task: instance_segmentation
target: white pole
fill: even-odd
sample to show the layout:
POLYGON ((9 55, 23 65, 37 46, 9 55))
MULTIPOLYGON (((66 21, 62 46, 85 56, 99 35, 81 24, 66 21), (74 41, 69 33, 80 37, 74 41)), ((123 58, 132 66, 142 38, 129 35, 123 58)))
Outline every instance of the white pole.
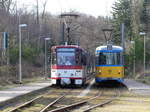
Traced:
POLYGON ((146 67, 145 62, 145 45, 146 33, 144 32, 140 32, 140 35, 144 36, 144 44, 143 48, 144 46, 143 59, 143 63, 144 75, 144 79, 145 77, 145 71, 146 67))
POLYGON ((124 43, 125 45, 124 38, 124 23, 122 23, 121 26, 121 45, 123 48, 124 51, 124 45, 125 47, 124 43))
POLYGON ((135 76, 135 59, 136 55, 135 48, 135 40, 134 43, 134 78, 135 76))
POLYGON ((144 64, 144 79, 145 77, 145 34, 144 37, 144 60, 143 58, 144 64))
POLYGON ((46 43, 46 38, 45 40, 45 79, 47 79, 47 54, 46 56, 47 52, 46 53, 47 49, 46 51, 47 44, 46 43))
POLYGON ((19 83, 22 83, 22 69, 21 56, 21 51, 22 53, 21 48, 21 27, 19 25, 19 83))
POLYGON ((134 51, 133 64, 133 75, 135 78, 135 41, 131 41, 131 43, 133 46, 134 51))
POLYGON ((45 79, 49 78, 48 77, 47 72, 47 41, 51 39, 52 38, 45 38, 45 79))
POLYGON ((121 25, 121 45, 123 49, 123 53, 122 60, 124 66, 124 60, 125 48, 125 43, 124 38, 125 38, 124 34, 125 26, 123 22, 121 25))
POLYGON ((21 57, 22 53, 22 44, 21 39, 22 41, 21 34, 21 29, 22 27, 26 27, 28 25, 24 24, 19 24, 19 83, 22 83, 22 61, 21 57))

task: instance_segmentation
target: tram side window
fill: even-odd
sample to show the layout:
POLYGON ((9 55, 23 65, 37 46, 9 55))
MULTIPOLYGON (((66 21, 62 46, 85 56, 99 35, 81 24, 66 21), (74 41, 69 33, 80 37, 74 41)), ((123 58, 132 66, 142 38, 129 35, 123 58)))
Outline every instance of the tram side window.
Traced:
POLYGON ((121 53, 113 53, 113 54, 112 58, 113 57, 112 61, 113 59, 113 63, 112 64, 118 65, 122 64, 121 59, 121 53))
POLYGON ((82 54, 82 58, 81 61, 84 66, 88 63, 85 61, 87 61, 86 56, 85 54, 82 54))
POLYGON ((80 51, 76 51, 76 65, 81 65, 81 55, 80 51))
POLYGON ((112 59, 113 57, 112 62, 112 64, 116 64, 115 65, 119 64, 120 61, 118 61, 118 53, 113 53, 112 59))
POLYGON ((100 53, 98 62, 99 62, 100 65, 105 65, 106 63, 106 55, 105 55, 102 53, 100 53))
POLYGON ((51 61, 53 65, 56 64, 56 53, 52 53, 52 59, 51 57, 52 60, 51 61))
POLYGON ((98 65, 99 65, 99 57, 97 55, 95 58, 95 64, 98 65))
POLYGON ((123 59, 122 54, 123 53, 117 53, 117 64, 122 65, 123 64, 122 60, 123 62, 122 57, 123 59))

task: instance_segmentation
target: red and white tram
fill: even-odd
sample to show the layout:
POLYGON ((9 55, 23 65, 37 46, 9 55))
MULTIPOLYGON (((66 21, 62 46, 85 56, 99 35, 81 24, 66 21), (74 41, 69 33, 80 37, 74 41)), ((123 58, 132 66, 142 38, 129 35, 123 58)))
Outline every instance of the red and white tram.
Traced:
POLYGON ((65 85, 81 85, 85 83, 86 79, 86 74, 87 76, 86 69, 86 54, 82 48, 78 46, 74 45, 60 45, 58 46, 54 46, 52 47, 51 64, 51 80, 52 84, 65 85))

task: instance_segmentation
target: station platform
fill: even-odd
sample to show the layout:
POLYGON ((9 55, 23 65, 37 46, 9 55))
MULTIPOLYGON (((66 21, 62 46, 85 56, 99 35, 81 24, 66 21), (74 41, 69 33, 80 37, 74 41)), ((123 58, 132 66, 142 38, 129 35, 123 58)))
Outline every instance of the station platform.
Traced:
POLYGON ((124 83, 128 88, 130 90, 150 90, 150 85, 149 85, 139 82, 136 81, 131 79, 126 79, 125 78, 124 83))
POLYGON ((127 90, 134 92, 132 93, 136 93, 142 95, 150 95, 150 85, 145 84, 131 79, 125 79, 124 81, 124 85, 127 85, 125 86, 129 89, 127 90))
POLYGON ((16 87, 11 88, 2 90, 0 90, 0 104, 4 103, 17 97, 20 96, 30 93, 36 91, 46 88, 50 86, 51 86, 51 85, 50 81, 40 81, 42 82, 38 82, 26 84, 21 84, 16 87))

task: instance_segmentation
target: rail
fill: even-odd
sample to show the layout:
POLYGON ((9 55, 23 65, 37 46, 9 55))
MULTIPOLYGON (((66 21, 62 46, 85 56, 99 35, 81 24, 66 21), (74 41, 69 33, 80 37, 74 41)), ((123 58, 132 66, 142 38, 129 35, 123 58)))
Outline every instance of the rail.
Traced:
POLYGON ((66 95, 63 95, 57 98, 57 99, 50 103, 44 108, 39 112, 45 112, 48 108, 52 106, 58 101, 64 97, 66 95))
POLYGON ((119 97, 120 97, 120 91, 116 91, 116 96, 115 96, 109 100, 106 101, 102 103, 97 104, 88 108, 87 109, 82 111, 83 112, 87 112, 97 107, 101 107, 105 105, 110 103, 115 100, 119 97))
POLYGON ((91 98, 87 100, 82 101, 69 105, 63 107, 57 108, 53 110, 47 112, 62 112, 68 109, 70 109, 74 108, 78 106, 80 106, 87 103, 91 100, 93 100, 100 96, 101 96, 102 92, 98 92, 100 93, 98 95, 91 98))
MULTIPOLYGON (((20 105, 16 107, 9 111, 7 112, 17 112, 15 111, 20 110, 24 107, 26 107, 36 101, 36 100, 41 98, 45 96, 44 95, 40 95, 42 96, 39 96, 35 98, 20 105)), ((66 94, 62 95, 53 101, 51 102, 41 110, 39 111, 41 112, 45 112, 48 108, 52 106, 61 99, 65 96, 65 95, 66 94)))
MULTIPOLYGON (((89 105, 89 108, 88 108, 84 110, 82 110, 82 112, 86 112, 98 107, 101 107, 105 105, 110 103, 115 100, 119 97, 120 97, 120 93, 119 89, 118 92, 116 89, 115 94, 116 95, 112 95, 114 96, 110 98, 106 100, 106 99, 104 99, 105 101, 102 102, 102 101, 99 103, 94 105, 89 101, 95 100, 93 99, 97 99, 102 96, 103 96, 105 90, 101 89, 103 90, 100 90, 98 94, 95 96, 88 99, 77 102, 70 105, 68 105, 61 107, 51 110, 49 110, 51 106, 52 107, 55 104, 61 99, 65 97, 66 93, 65 91, 65 95, 63 92, 63 95, 61 95, 57 98, 48 104, 41 110, 38 112, 63 112, 67 110, 71 110, 73 109, 74 111, 75 107, 84 107, 85 105, 89 105)), ((41 98, 45 96, 43 95, 41 95, 37 97, 32 99, 32 100, 26 102, 20 105, 9 111, 7 112, 15 112, 22 109, 23 108, 30 105, 31 104, 36 101, 36 100, 41 98)))
POLYGON ((41 96, 39 96, 33 99, 22 104, 16 107, 11 110, 7 111, 9 112, 13 112, 17 111, 17 110, 27 106, 33 103, 34 101, 43 97, 43 95, 41 96))

